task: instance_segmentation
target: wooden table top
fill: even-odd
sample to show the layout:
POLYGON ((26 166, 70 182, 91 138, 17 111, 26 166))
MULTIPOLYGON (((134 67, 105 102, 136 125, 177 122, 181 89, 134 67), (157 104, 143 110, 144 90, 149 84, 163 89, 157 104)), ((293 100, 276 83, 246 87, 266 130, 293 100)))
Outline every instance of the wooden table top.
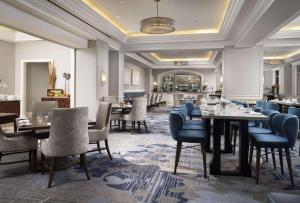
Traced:
MULTIPOLYGON (((50 123, 43 123, 40 121, 39 121, 36 119, 29 118, 30 125, 23 125, 19 124, 19 121, 22 119, 17 119, 17 123, 16 121, 18 131, 34 130, 49 129, 50 129, 50 123)), ((95 121, 89 120, 88 123, 88 125, 95 125, 96 123, 95 121)))

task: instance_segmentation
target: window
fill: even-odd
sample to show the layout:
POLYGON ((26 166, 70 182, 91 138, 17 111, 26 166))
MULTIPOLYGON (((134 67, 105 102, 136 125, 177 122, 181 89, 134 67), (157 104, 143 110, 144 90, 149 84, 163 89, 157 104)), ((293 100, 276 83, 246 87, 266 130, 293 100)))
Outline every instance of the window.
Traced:
POLYGON ((275 73, 275 84, 279 84, 279 70, 276 70, 275 73))

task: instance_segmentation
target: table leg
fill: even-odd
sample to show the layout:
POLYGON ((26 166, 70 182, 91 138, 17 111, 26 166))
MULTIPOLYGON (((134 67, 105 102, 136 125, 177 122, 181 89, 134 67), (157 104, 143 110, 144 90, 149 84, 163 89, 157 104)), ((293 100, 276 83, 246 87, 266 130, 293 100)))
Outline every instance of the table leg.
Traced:
POLYGON ((218 175, 221 174, 221 135, 223 130, 222 129, 224 126, 224 121, 219 119, 214 119, 214 123, 213 140, 213 155, 212 159, 210 163, 210 174, 214 175, 218 175))
POLYGON ((232 146, 230 138, 230 121, 228 120, 225 121, 224 137, 225 141, 224 142, 225 146, 224 153, 232 153, 232 146))
POLYGON ((14 132, 17 132, 17 124, 15 119, 13 123, 14 123, 14 132))
POLYGON ((243 176, 251 177, 251 167, 248 162, 249 145, 248 132, 248 121, 246 120, 242 120, 244 121, 240 121, 240 131, 239 136, 240 140, 239 151, 239 165, 240 175, 243 176))
POLYGON ((211 132, 211 120, 209 119, 203 119, 205 120, 205 124, 206 128, 207 138, 208 140, 206 145, 205 146, 206 150, 205 148, 206 152, 211 152, 210 144, 211 132))

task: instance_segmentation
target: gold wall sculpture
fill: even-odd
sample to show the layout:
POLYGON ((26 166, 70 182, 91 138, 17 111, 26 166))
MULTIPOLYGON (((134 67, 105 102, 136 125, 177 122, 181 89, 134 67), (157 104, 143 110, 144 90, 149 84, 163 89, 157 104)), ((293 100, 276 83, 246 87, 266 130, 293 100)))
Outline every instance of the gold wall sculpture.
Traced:
POLYGON ((56 69, 53 61, 51 62, 49 62, 48 75, 48 88, 51 89, 55 89, 56 77, 56 69))

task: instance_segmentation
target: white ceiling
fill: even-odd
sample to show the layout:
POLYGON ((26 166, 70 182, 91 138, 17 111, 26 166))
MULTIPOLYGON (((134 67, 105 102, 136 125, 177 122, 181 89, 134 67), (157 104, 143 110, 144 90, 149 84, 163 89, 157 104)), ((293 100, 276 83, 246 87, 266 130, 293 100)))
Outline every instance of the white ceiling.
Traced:
POLYGON ((14 43, 21 42, 30 41, 43 40, 41 39, 28 34, 21 32, 15 30, 4 26, 0 25, 0 40, 1 40, 9 42, 16 42, 14 43))
POLYGON ((282 30, 296 29, 300 29, 300 16, 299 16, 293 20, 281 29, 282 30))
MULTIPOLYGON (((175 26, 177 31, 201 29, 214 29, 219 30, 230 1, 231 0, 162 0, 159 4, 159 16, 170 17, 175 20, 175 26)), ((140 32, 140 21, 145 18, 156 16, 156 5, 154 0, 85 0, 93 3, 97 7, 125 29, 129 33, 133 33, 140 32)))

